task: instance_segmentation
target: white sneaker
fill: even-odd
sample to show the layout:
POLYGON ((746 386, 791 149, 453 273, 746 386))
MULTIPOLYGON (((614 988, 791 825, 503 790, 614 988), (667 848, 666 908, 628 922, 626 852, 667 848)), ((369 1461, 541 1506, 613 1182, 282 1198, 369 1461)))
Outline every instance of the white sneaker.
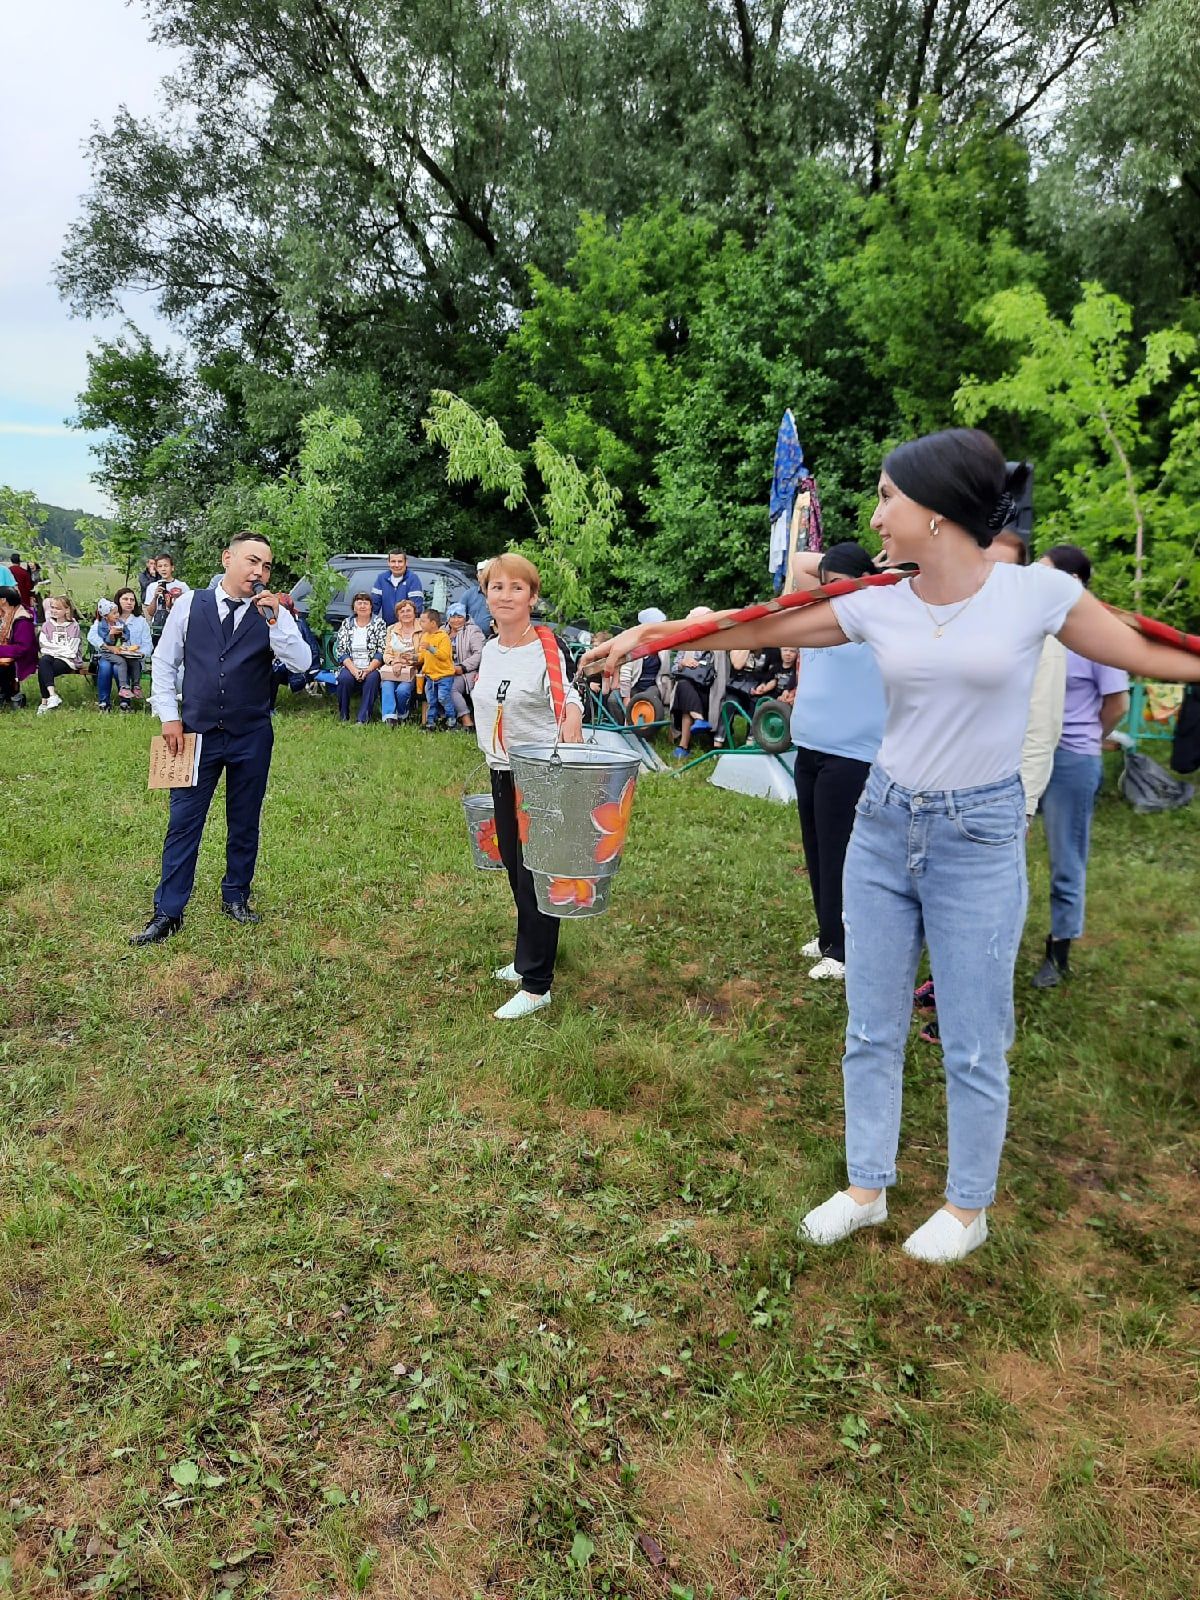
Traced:
POLYGON ((540 995, 533 995, 521 989, 512 998, 493 1013, 495 1020, 513 1020, 522 1018, 549 1006, 551 1002, 550 992, 540 995))
POLYGON ((943 1208, 936 1212, 903 1243, 903 1251, 912 1258, 931 1263, 943 1264, 959 1261, 985 1242, 988 1236, 986 1210, 981 1210, 969 1225, 965 1225, 943 1208))
POLYGON ((815 937, 802 946, 800 952, 801 956, 807 959, 817 959, 821 957, 821 945, 819 937, 815 937))
POLYGON ((846 968, 844 963, 826 955, 821 961, 809 971, 808 976, 812 979, 820 981, 825 980, 833 980, 844 981, 846 968))
POLYGON ((886 1188, 870 1203, 859 1205, 845 1191, 839 1191, 806 1215, 800 1225, 800 1236, 813 1244, 826 1245, 836 1243, 862 1228, 882 1224, 887 1218, 886 1188))
POLYGON ((521 983, 521 976, 518 972, 514 963, 493 970, 493 976, 496 980, 517 984, 521 983))
POLYGON ((44 703, 40 704, 38 708, 38 714, 52 710, 62 706, 63 702, 61 698, 52 690, 49 696, 44 703))

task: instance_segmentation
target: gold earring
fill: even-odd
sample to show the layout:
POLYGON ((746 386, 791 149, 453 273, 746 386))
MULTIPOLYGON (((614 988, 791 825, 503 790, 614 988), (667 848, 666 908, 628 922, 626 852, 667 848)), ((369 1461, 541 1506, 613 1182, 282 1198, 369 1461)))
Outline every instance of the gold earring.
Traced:
POLYGON ((936 518, 931 517, 929 524, 929 528, 931 536, 937 536, 940 530, 939 525, 936 518))

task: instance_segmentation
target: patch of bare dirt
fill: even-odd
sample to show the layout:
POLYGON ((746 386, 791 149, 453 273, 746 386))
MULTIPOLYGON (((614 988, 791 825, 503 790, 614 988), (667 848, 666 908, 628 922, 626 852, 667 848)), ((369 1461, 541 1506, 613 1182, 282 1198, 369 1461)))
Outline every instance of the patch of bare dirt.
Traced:
POLYGON ((650 1531, 663 1551, 671 1576, 703 1593, 703 1585, 710 1582, 719 1595, 739 1593, 747 1582, 746 1572, 758 1563, 771 1561, 787 1534, 781 1524, 766 1517, 766 1498, 761 1489, 752 1491, 731 1450, 698 1446, 669 1458, 643 1463, 640 1478, 642 1501, 650 1531))

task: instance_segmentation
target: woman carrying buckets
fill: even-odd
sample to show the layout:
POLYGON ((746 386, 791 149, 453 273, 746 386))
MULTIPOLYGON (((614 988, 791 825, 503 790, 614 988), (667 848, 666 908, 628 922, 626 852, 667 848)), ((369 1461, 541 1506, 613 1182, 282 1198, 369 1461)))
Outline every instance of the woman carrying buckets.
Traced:
MULTIPOLYGON (((860 799, 843 875, 848 1017, 843 1069, 848 1185, 808 1213, 801 1227, 806 1241, 825 1246, 888 1220, 887 1189, 895 1184, 903 1069, 913 982, 924 936, 936 981, 944 1056, 948 1126, 947 1203, 906 1239, 905 1253, 927 1262, 959 1261, 987 1239, 986 1208, 993 1202, 1008 1110, 1007 1050, 1013 1038, 1013 972, 1026 909, 1025 812, 1019 769, 1033 677, 1048 634, 1089 660, 1172 681, 1200 680, 1200 658, 1133 633, 1063 571, 991 563, 985 550, 1012 518, 1014 495, 1003 455, 988 434, 952 429, 901 445, 884 460, 872 522, 890 565, 918 564, 917 577, 727 628, 694 643, 701 648, 828 647, 863 641, 872 651, 885 687, 886 715, 883 741, 860 799)), ((669 647, 678 623, 632 629, 585 655, 583 666, 612 675, 631 650, 648 642, 669 647)))
POLYGON ((536 627, 531 614, 540 592, 539 568, 519 554, 505 554, 493 559, 481 574, 483 590, 497 630, 485 643, 472 696, 477 740, 490 770, 497 840, 518 913, 514 962, 495 971, 496 978, 519 986, 516 994, 493 1014, 501 1021, 522 1018, 550 1005, 560 920, 539 910, 533 877, 524 864, 516 793, 508 754, 514 746, 582 742, 582 705, 579 695, 569 685, 570 667, 561 645, 548 628, 536 627))

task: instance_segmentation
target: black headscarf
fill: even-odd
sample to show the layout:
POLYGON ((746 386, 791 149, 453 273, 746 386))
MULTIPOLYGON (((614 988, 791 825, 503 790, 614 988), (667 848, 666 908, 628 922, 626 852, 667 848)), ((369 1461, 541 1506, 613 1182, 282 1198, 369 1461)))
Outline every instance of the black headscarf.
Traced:
POLYGON ((1024 462, 1010 474, 1003 454, 988 433, 974 429, 948 429, 900 445, 885 458, 883 469, 904 495, 964 528, 985 549, 1015 514, 1015 496, 1028 473, 1024 462))

